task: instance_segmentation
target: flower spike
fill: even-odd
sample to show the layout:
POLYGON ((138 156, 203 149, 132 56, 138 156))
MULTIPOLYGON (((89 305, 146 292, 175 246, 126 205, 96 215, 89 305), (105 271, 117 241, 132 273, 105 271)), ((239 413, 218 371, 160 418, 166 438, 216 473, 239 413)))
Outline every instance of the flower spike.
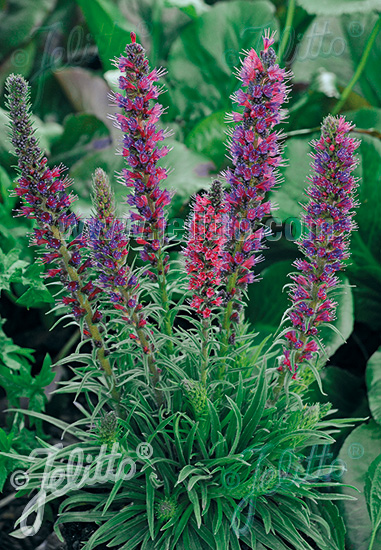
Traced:
POLYGON ((320 346, 316 340, 318 328, 322 323, 331 323, 335 317, 336 304, 329 296, 339 283, 336 273, 344 269, 346 261, 349 257, 350 236, 356 225, 353 218, 357 204, 355 193, 357 186, 357 179, 351 174, 359 162, 355 151, 359 146, 359 141, 349 137, 349 132, 355 127, 343 117, 335 117, 328 115, 323 122, 320 139, 312 142, 314 149, 312 168, 314 172, 307 193, 311 200, 304 207, 303 220, 307 228, 307 233, 297 243, 305 259, 298 259, 293 263, 300 273, 290 275, 293 281, 289 295, 292 305, 288 317, 292 327, 285 335, 287 341, 280 364, 280 370, 289 369, 294 379, 301 365, 316 356, 320 346))
POLYGON ((120 178, 120 182, 133 190, 126 200, 134 209, 131 214, 133 233, 143 246, 141 258, 158 268, 158 257, 165 240, 164 235, 166 224, 164 209, 170 202, 170 193, 165 189, 161 189, 159 185, 161 181, 167 178, 167 169, 157 166, 158 160, 166 156, 169 151, 168 147, 158 146, 169 134, 163 130, 158 130, 156 125, 163 111, 163 106, 156 102, 161 91, 154 83, 166 73, 163 69, 155 69, 151 71, 143 47, 136 42, 136 36, 131 32, 131 43, 126 46, 126 54, 114 62, 124 75, 119 78, 120 93, 116 93, 113 99, 118 107, 122 108, 124 114, 117 114, 111 117, 116 125, 124 133, 122 153, 129 167, 124 169, 120 178), (155 102, 152 106, 150 100, 155 102))
POLYGON ((45 157, 40 149, 31 118, 29 86, 21 75, 10 75, 5 83, 8 92, 7 101, 12 132, 12 142, 17 156, 20 175, 14 192, 25 201, 18 214, 37 221, 32 244, 45 245, 48 251, 43 254, 42 259, 44 263, 53 263, 57 265, 48 271, 47 276, 52 277, 59 275, 68 295, 64 296, 62 303, 70 308, 72 314, 77 320, 84 319, 84 334, 90 337, 96 349, 97 360, 107 376, 111 393, 118 406, 120 397, 116 387, 116 382, 102 337, 97 325, 101 317, 100 313, 94 305, 94 301, 100 289, 84 279, 84 273, 91 264, 89 259, 84 260, 80 250, 86 245, 82 236, 67 243, 67 238, 71 228, 79 223, 75 213, 70 212, 69 208, 75 197, 66 191, 71 181, 62 177, 63 167, 49 168, 45 157))
MULTIPOLYGON (((123 113, 111 116, 115 125, 124 133, 122 154, 125 158, 128 167, 123 170, 120 179, 121 183, 130 188, 132 192, 127 198, 127 202, 133 209, 130 215, 132 223, 131 228, 138 244, 142 246, 141 255, 142 260, 149 263, 154 270, 147 270, 146 274, 153 280, 159 283, 162 304, 165 312, 164 321, 164 330, 170 337, 172 330, 169 315, 169 304, 166 277, 169 268, 168 257, 163 248, 167 243, 165 232, 167 223, 164 210, 171 200, 169 190, 160 188, 160 182, 167 178, 167 169, 156 165, 160 159, 165 157, 169 151, 168 147, 159 145, 170 133, 156 127, 164 108, 157 101, 161 91, 155 83, 166 73, 164 69, 150 69, 143 47, 137 42, 135 34, 131 33, 131 43, 126 46, 125 55, 121 55, 114 63, 123 74, 119 79, 120 92, 111 97, 123 113)), ((167 346, 172 347, 171 341, 167 346)))
POLYGON ((161 394, 156 388, 159 378, 159 373, 156 367, 153 353, 154 348, 144 328, 147 322, 138 299, 139 284, 136 276, 132 273, 130 268, 127 264, 128 242, 124 225, 120 220, 116 219, 114 197, 108 178, 104 171, 99 168, 95 171, 93 182, 93 192, 94 216, 90 220, 87 235, 88 243, 91 250, 94 266, 97 273, 97 284, 106 294, 115 307, 122 315, 122 319, 131 325, 133 331, 129 337, 140 345, 143 353, 147 358, 154 388, 159 404, 162 399, 161 394))
POLYGON ((218 286, 220 285, 223 266, 224 246, 226 242, 227 206, 225 202, 221 182, 216 179, 208 192, 202 196, 196 195, 192 214, 189 225, 189 234, 187 246, 184 252, 186 259, 186 269, 190 278, 189 289, 193 291, 191 306, 195 308, 196 312, 206 319, 210 316, 213 307, 221 305, 222 299, 217 293, 218 286))
POLYGON ((32 121, 29 100, 30 94, 28 85, 21 75, 11 75, 7 81, 9 115, 12 123, 12 142, 17 156, 20 175, 14 193, 23 200, 23 204, 18 211, 18 215, 36 220, 37 228, 33 229, 32 244, 39 246, 44 245, 48 250, 42 254, 42 263, 57 264, 47 272, 47 277, 59 275, 70 296, 64 298, 63 303, 70 306, 72 314, 78 319, 85 316, 86 311, 77 293, 82 288, 82 280, 73 280, 65 266, 65 256, 68 265, 73 271, 82 268, 81 272, 85 271, 89 263, 83 260, 81 253, 84 243, 81 237, 74 239, 67 247, 65 233, 70 235, 70 230, 79 224, 79 220, 75 213, 70 211, 70 205, 77 198, 66 190, 72 184, 63 174, 65 168, 61 166, 50 169, 38 143, 32 121))
POLYGON ((272 46, 275 36, 266 30, 263 40, 264 48, 259 54, 253 49, 245 53, 238 76, 243 85, 232 97, 241 109, 232 113, 231 118, 237 124, 231 133, 228 144, 233 167, 226 170, 225 176, 230 189, 225 198, 229 204, 230 225, 225 257, 226 294, 224 300, 227 305, 226 313, 223 325, 226 333, 226 340, 234 323, 238 322, 239 316, 233 309, 234 303, 238 308, 241 290, 256 279, 252 269, 262 258, 257 253, 264 248, 263 240, 265 233, 262 221, 264 217, 270 214, 271 205, 265 196, 278 182, 278 168, 282 163, 281 155, 280 134, 273 129, 284 117, 284 112, 280 109, 287 98, 288 91, 286 83, 290 75, 276 63, 276 54, 272 46))

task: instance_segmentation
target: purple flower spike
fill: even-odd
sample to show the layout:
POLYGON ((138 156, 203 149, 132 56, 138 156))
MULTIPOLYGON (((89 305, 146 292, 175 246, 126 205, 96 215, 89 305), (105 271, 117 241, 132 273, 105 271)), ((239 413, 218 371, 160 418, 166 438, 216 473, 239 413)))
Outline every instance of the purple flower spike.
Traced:
POLYGON ((119 410, 120 393, 116 388, 116 381, 102 336, 97 324, 101 319, 101 314, 96 307, 96 297, 101 290, 90 281, 86 281, 85 272, 91 265, 91 259, 82 259, 80 249, 87 244, 82 236, 66 242, 70 228, 78 222, 77 216, 69 211, 69 206, 75 197, 65 192, 70 182, 62 177, 63 167, 50 169, 47 165, 47 160, 40 149, 31 118, 29 86, 21 75, 10 75, 5 83, 8 92, 7 101, 12 131, 12 141, 18 160, 18 167, 21 174, 15 192, 24 202, 19 214, 36 220, 37 226, 34 230, 33 244, 45 245, 48 250, 43 256, 42 261, 46 263, 56 262, 56 266, 48 271, 47 277, 59 276, 68 294, 63 297, 62 303, 69 307, 74 318, 83 325, 83 334, 91 339, 96 352, 98 363, 105 373, 109 390, 119 410))
MULTIPOLYGON (((74 317, 78 319, 88 314, 91 319, 91 307, 84 300, 82 289, 83 285, 82 275, 89 265, 88 261, 83 259, 80 251, 85 244, 81 236, 66 244, 66 238, 70 231, 79 221, 75 213, 70 212, 70 206, 76 198, 73 194, 66 192, 72 181, 63 176, 64 166, 49 168, 45 157, 40 149, 31 118, 29 86, 21 75, 10 75, 6 83, 8 92, 7 101, 12 127, 12 142, 17 156, 20 175, 14 193, 24 201, 17 214, 36 221, 37 227, 33 229, 32 244, 45 247, 47 251, 42 254, 42 262, 47 264, 56 263, 47 271, 47 278, 59 275, 69 294, 63 298, 63 304, 69 306, 74 317)), ((92 300, 95 295, 88 295, 87 302, 92 300)))
POLYGON ((147 355, 148 363, 153 380, 154 386, 159 382, 159 375, 156 368, 153 354, 154 346, 149 339, 148 332, 144 328, 147 323, 142 306, 138 300, 139 283, 135 275, 131 273, 130 267, 126 264, 128 252, 128 241, 123 223, 116 218, 114 200, 108 177, 102 169, 96 169, 93 186, 93 202, 96 215, 90 219, 87 235, 89 246, 92 252, 93 264, 97 273, 97 283, 106 294, 115 307, 121 314, 124 321, 135 331, 130 334, 130 338, 137 341, 140 345, 144 354, 147 355))
POLYGON ((295 379, 301 364, 312 359, 319 349, 316 339, 318 328, 322 323, 331 323, 335 317, 336 304, 329 296, 330 292, 338 286, 339 281, 335 273, 343 269, 349 256, 350 233, 356 226, 353 220, 357 203, 354 197, 358 182, 351 173, 359 162, 355 151, 359 146, 359 141, 349 137, 349 132, 355 127, 342 117, 329 116, 323 121, 320 140, 312 142, 314 150, 312 167, 314 171, 307 193, 311 200, 304 207, 303 220, 307 228, 307 234, 296 243, 306 259, 297 259, 294 263, 299 272, 290 276, 294 282, 289 293, 292 304, 288 317, 293 327, 285 335, 287 342, 279 369, 288 368, 295 379))
POLYGON ((92 198, 95 212, 88 225, 87 240, 90 249, 94 267, 98 275, 97 283, 109 296, 113 303, 124 303, 122 291, 130 291, 134 286, 137 291, 137 284, 130 285, 131 277, 129 271, 129 267, 126 263, 128 252, 127 247, 129 242, 126 233, 124 225, 120 220, 116 219, 114 198, 107 175, 100 168, 95 171, 93 183, 93 194, 92 198))
POLYGON ((162 271, 164 268, 159 258, 162 246, 165 242, 164 234, 166 226, 164 207, 170 203, 171 198, 167 189, 161 189, 159 183, 167 177, 167 169, 157 166, 158 160, 166 156, 169 150, 166 146, 160 148, 158 144, 170 135, 162 129, 158 130, 156 125, 163 111, 162 105, 156 102, 152 104, 151 100, 156 101, 161 91, 154 83, 165 74, 165 69, 150 69, 143 47, 137 43, 135 35, 131 33, 132 43, 126 46, 126 53, 114 62, 124 75, 119 78, 119 87, 122 93, 117 93, 112 97, 117 106, 123 110, 123 114, 116 114, 111 117, 116 125, 124 133, 122 153, 128 165, 121 175, 121 182, 134 191, 127 198, 127 203, 135 209, 131 212, 132 231, 143 248, 141 255, 142 259, 162 271))
POLYGON ((265 201, 265 195, 277 184, 278 168, 281 164, 281 147, 279 143, 280 135, 272 129, 284 118, 281 107, 287 98, 287 89, 286 82, 290 75, 276 64, 276 54, 271 46, 274 42, 273 36, 266 32, 263 38, 264 47, 258 56, 254 49, 247 52, 238 75, 243 86, 233 96, 233 100, 243 108, 243 112, 233 112, 232 120, 239 123, 230 134, 229 145, 233 168, 226 171, 226 180, 230 187, 227 197, 230 208, 230 223, 229 240, 225 257, 227 284, 227 302, 240 295, 239 289, 245 287, 255 279, 252 269, 261 259, 257 254, 263 247, 264 231, 262 225, 263 218, 270 213, 270 201, 265 201))

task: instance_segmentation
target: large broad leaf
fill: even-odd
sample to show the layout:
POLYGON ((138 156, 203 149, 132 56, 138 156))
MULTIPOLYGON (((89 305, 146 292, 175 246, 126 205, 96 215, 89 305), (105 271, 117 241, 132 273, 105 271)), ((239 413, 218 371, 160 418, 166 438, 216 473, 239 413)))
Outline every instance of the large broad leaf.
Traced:
POLYGON ((354 327, 354 303, 351 285, 346 277, 341 277, 341 286, 334 297, 338 304, 336 312, 336 318, 333 324, 340 334, 329 327, 322 327, 320 331, 320 335, 325 345, 328 357, 332 357, 341 345, 348 339, 352 332, 354 327))
POLYGON ((23 75, 24 77, 28 77, 33 67, 37 50, 37 40, 33 39, 21 49, 17 50, 9 55, 8 58, 3 61, 0 68, 0 93, 3 93, 4 84, 6 79, 10 74, 15 73, 23 75))
POLYGON ((167 145, 173 148, 164 160, 163 164, 172 170, 164 184, 168 189, 172 190, 173 194, 170 211, 170 218, 174 218, 174 222, 178 218, 183 218, 187 212, 187 206, 192 195, 204 188, 208 188, 211 183, 211 178, 215 168, 214 164, 206 157, 189 149, 183 144, 173 141, 169 141, 167 145))
POLYGON ((89 27, 97 45, 104 70, 108 70, 113 68, 112 59, 120 54, 124 49, 126 44, 131 42, 130 36, 130 32, 134 30, 134 26, 129 23, 119 10, 115 3, 108 0, 77 0, 78 5, 81 7, 89 27))
MULTIPOLYGON (((309 82, 323 69, 335 75, 338 88, 344 88, 349 82, 357 68, 367 41, 377 19, 375 12, 365 13, 367 9, 361 9, 362 14, 345 15, 338 17, 332 17, 328 10, 319 13, 325 13, 313 21, 295 51, 292 66, 296 81, 309 82)), ((354 92, 360 94, 370 103, 376 106, 380 106, 381 98, 380 83, 381 77, 377 68, 379 53, 381 45, 381 33, 379 33, 368 58, 366 66, 354 88, 354 92)), ((354 2, 330 2, 326 0, 324 4, 329 2, 332 7, 345 4, 349 6, 354 2)), ((310 1, 318 10, 323 4, 310 1)), ((358 4, 365 4, 365 2, 355 2, 358 4)))
POLYGON ((56 0, 38 0, 38 2, 32 2, 29 0, 7 0, 7 2, 2 3, 0 17, 0 60, 7 56, 10 52, 24 43, 31 37, 42 24, 44 20, 56 4, 56 0))
POLYGON ((55 76, 61 85, 71 103, 77 111, 93 114, 99 119, 103 121, 112 132, 114 129, 112 122, 108 117, 110 110, 110 102, 108 98, 109 88, 104 80, 89 70, 84 69, 80 67, 69 67, 56 72, 55 76))
MULTIPOLYGON (((354 122, 358 128, 367 130, 368 131, 376 131, 378 136, 381 134, 381 109, 373 108, 363 108, 358 110, 350 111, 345 113, 346 118, 354 122)), ((362 135, 356 137, 362 138, 362 135)))
POLYGON ((362 13, 380 8, 380 4, 379 0, 337 0, 333 2, 332 0, 321 0, 317 2, 314 0, 297 0, 299 5, 301 5, 308 13, 312 14, 333 15, 337 15, 360 12, 362 13))
POLYGON ((299 203, 307 201, 304 192, 306 185, 306 178, 310 171, 310 159, 309 154, 311 150, 309 143, 311 138, 318 136, 314 133, 312 136, 301 138, 295 137, 285 141, 284 158, 288 159, 287 166, 281 170, 284 177, 284 182, 277 191, 272 193, 272 202, 277 205, 277 209, 273 213, 274 216, 279 218, 284 223, 291 223, 292 221, 300 227, 300 217, 302 209, 299 203))
POLYGON ((164 5, 167 7, 176 7, 191 17, 196 19, 200 15, 206 12, 210 7, 202 0, 164 0, 164 5))
POLYGON ((54 145, 51 152, 50 162, 56 164, 63 163, 69 167, 81 158, 89 153, 98 151, 110 145, 111 139, 109 130, 104 123, 92 114, 82 113, 70 115, 64 120, 64 131, 60 138, 54 145))
MULTIPOLYGON (((286 291, 282 288, 291 281, 287 275, 294 270, 289 261, 275 263, 261 273, 262 280, 258 283, 253 283, 250 288, 250 305, 248 314, 256 329, 266 333, 274 333, 284 312, 290 305, 286 291)), ((320 336, 325 345, 327 354, 330 358, 350 335, 353 330, 354 319, 353 310, 353 300, 351 288, 346 278, 342 278, 342 287, 338 289, 335 299, 338 303, 337 318, 333 324, 340 334, 327 327, 321 329, 320 336)))
POLYGON ((227 138, 226 133, 229 127, 225 122, 225 111, 219 111, 200 121, 190 132, 187 136, 185 142, 188 147, 210 158, 219 170, 223 168, 227 163, 227 149, 225 143, 227 138))
POLYGON ((368 391, 369 406, 375 421, 379 424, 381 424, 381 347, 377 352, 372 355, 367 364, 366 375, 366 380, 368 391))
POLYGON ((378 225, 381 215, 381 188, 380 184, 381 174, 381 165, 380 161, 381 149, 381 142, 369 136, 361 136, 362 142, 360 149, 361 163, 358 172, 362 178, 359 190, 360 207, 356 216, 356 221, 360 229, 353 234, 352 243, 353 262, 349 268, 348 273, 351 281, 358 286, 355 290, 356 310, 356 318, 361 321, 370 325, 376 330, 381 330, 381 319, 380 315, 381 305, 381 247, 379 238, 378 225))
POLYGON ((290 304, 288 300, 287 293, 283 288, 285 284, 290 282, 288 275, 293 269, 290 261, 282 261, 274 264, 262 271, 259 280, 250 285, 249 290, 250 301, 247 314, 255 329, 266 334, 275 332, 278 326, 282 316, 290 304))
MULTIPOLYGON (((375 540, 378 531, 381 525, 381 453, 372 463, 368 471, 366 476, 365 493, 367 505, 373 528, 372 539, 375 540)), ((373 549, 375 547, 373 541, 373 549)))
MULTIPOLYGON (((357 496, 358 501, 348 501, 340 502, 340 507, 346 524, 348 547, 357 550, 368 550, 372 529, 371 521, 368 514, 364 492, 367 472, 371 464, 380 453, 381 445, 381 427, 377 425, 374 421, 370 421, 369 424, 362 425, 351 432, 341 449, 339 455, 339 459, 346 465, 346 470, 341 479, 343 483, 355 486, 361 491, 357 496)), ((379 531, 374 546, 374 550, 381 547, 381 534, 379 531)), ((345 494, 353 494, 353 490, 343 486, 340 491, 345 494)))
POLYGON ((233 68, 238 65, 241 51, 253 47, 260 47, 261 36, 266 28, 275 29, 274 7, 269 1, 258 0, 252 2, 236 1, 219 3, 184 29, 171 48, 168 64, 169 75, 175 85, 174 96, 185 119, 195 121, 218 110, 231 110, 230 95, 239 84, 233 73, 233 68))
POLYGON ((359 417, 368 415, 366 392, 363 382, 361 378, 339 367, 331 366, 329 364, 320 372, 324 396, 315 382, 311 385, 308 392, 308 401, 313 404, 317 401, 331 403, 334 409, 338 409, 340 417, 359 417))
MULTIPOLYGON (((344 16, 342 19, 342 26, 344 38, 349 48, 354 68, 357 68, 366 47, 369 36, 378 20, 379 15, 373 12, 365 14, 366 6, 363 6, 361 18, 358 14, 351 16, 344 16)), ((379 31, 377 36, 370 52, 362 74, 359 80, 360 87, 365 98, 373 105, 379 107, 381 104, 381 77, 378 65, 381 48, 381 34, 379 31)), ((379 11, 381 8, 381 4, 379 0, 375 0, 379 11)))
MULTIPOLYGON (((166 145, 173 148, 169 154, 162 160, 162 164, 170 169, 169 179, 164 180, 163 185, 174 192, 169 213, 170 230, 181 232, 184 224, 183 219, 187 212, 187 207, 191 195, 203 188, 208 187, 211 182, 211 173, 214 168, 213 163, 206 157, 187 148, 184 144, 171 140, 166 140, 166 145)), ((98 152, 89 154, 75 164, 69 174, 75 179, 77 191, 79 195, 79 201, 75 203, 75 208, 85 216, 89 214, 91 210, 90 192, 91 188, 91 175, 97 167, 103 168, 110 177, 115 191, 120 216, 125 215, 129 208, 125 203, 125 197, 129 194, 130 190, 117 182, 113 176, 116 172, 120 172, 125 165, 123 157, 116 154, 113 146, 98 152)))

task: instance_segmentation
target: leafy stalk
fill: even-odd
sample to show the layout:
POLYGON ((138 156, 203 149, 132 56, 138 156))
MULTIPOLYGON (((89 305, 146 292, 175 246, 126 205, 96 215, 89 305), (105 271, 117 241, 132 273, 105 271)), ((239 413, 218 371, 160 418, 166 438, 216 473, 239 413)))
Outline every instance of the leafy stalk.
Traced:
POLYGON ((143 307, 138 300, 139 283, 135 275, 127 264, 128 248, 128 241, 123 224, 116 218, 115 201, 108 177, 103 170, 99 168, 95 172, 93 183, 93 191, 92 200, 94 207, 94 214, 89 223, 87 234, 87 240, 91 253, 94 267, 97 273, 97 283, 110 300, 123 315, 122 319, 134 328, 135 334, 130 334, 131 339, 136 339, 141 348, 143 356, 147 356, 148 365, 152 383, 158 403, 162 404, 162 393, 156 388, 160 377, 155 364, 152 345, 149 341, 145 332, 146 321, 144 317, 143 307))
MULTIPOLYGON (((138 244, 143 246, 141 253, 142 260, 151 264, 154 271, 147 270, 147 275, 158 283, 164 315, 163 329, 167 336, 172 337, 172 331, 166 274, 169 267, 168 262, 169 258, 164 249, 167 239, 165 235, 166 222, 164 207, 169 204, 171 199, 168 190, 160 188, 160 182, 167 177, 167 170, 157 166, 157 162, 169 152, 168 146, 158 147, 159 142, 164 140, 171 133, 157 129, 156 124, 163 112, 162 105, 156 101, 162 91, 155 84, 166 72, 162 69, 150 69, 143 47, 137 43, 135 34, 131 32, 131 43, 126 46, 126 53, 114 62, 124 75, 119 78, 119 87, 122 93, 117 93, 112 97, 118 107, 123 108, 123 113, 111 117, 116 125, 124 133, 122 153, 126 160, 128 167, 121 173, 121 183, 134 190, 127 198, 128 204, 136 209, 131 212, 132 228, 138 244)), ((173 346, 170 337, 167 342, 168 351, 172 354, 173 346)))
POLYGON ((85 328, 84 333, 90 337, 96 349, 96 358, 105 375, 110 392, 118 407, 120 399, 116 381, 98 325, 101 315, 93 304, 99 290, 90 282, 84 281, 84 275, 91 262, 83 259, 81 253, 83 242, 80 237, 68 243, 65 232, 70 234, 70 228, 79 223, 76 215, 68 210, 75 197, 66 193, 66 189, 72 182, 61 177, 63 167, 49 168, 39 145, 31 118, 29 86, 21 75, 11 75, 7 81, 9 117, 11 121, 12 140, 18 160, 20 175, 15 193, 24 200, 24 205, 19 209, 19 214, 36 221, 37 226, 34 230, 33 244, 46 245, 48 252, 43 253, 42 262, 47 263, 57 262, 58 267, 48 270, 47 277, 59 275, 65 289, 71 293, 63 298, 63 303, 71 308, 71 313, 78 321, 83 320, 85 328))

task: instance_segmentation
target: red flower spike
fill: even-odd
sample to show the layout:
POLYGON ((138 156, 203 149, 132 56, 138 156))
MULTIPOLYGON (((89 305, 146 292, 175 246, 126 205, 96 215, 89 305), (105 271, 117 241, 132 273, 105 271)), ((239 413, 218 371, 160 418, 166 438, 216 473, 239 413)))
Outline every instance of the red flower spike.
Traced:
POLYGON ((184 251, 187 272, 190 277, 189 287, 194 293, 190 306, 195 308, 196 312, 206 318, 210 316, 214 296, 221 281, 227 220, 226 215, 228 208, 224 201, 223 189, 220 182, 215 180, 207 194, 201 196, 197 194, 193 206, 193 213, 189 222, 189 232, 187 245, 184 251))
MULTIPOLYGON (((229 152, 234 166, 226 171, 225 176, 230 188, 227 198, 230 211, 229 235, 224 262, 225 278, 235 277, 239 282, 240 287, 244 288, 255 279, 254 275, 248 273, 262 258, 256 254, 263 248, 264 231, 260 230, 263 218, 270 213, 270 202, 264 202, 267 193, 277 184, 278 168, 281 164, 281 147, 279 143, 280 135, 273 129, 284 117, 281 107, 287 99, 287 89, 286 82, 290 75, 276 63, 276 54, 272 46, 274 42, 274 36, 268 29, 263 36, 264 49, 259 54, 252 48, 243 60, 239 73, 242 86, 234 95, 234 100, 244 111, 232 114, 232 120, 237 123, 230 137, 229 152), (239 261, 235 260, 238 251, 239 261)), ((228 298, 234 298, 232 292, 228 298)))
POLYGON ((163 69, 150 69, 143 47, 137 42, 135 33, 131 33, 131 43, 127 45, 125 53, 116 61, 116 65, 123 74, 119 79, 119 87, 122 93, 116 93, 114 97, 116 105, 123 110, 123 114, 118 113, 112 117, 114 124, 124 133, 122 154, 128 166, 120 175, 121 183, 134 189, 132 193, 128 195, 127 202, 133 209, 130 214, 132 232, 143 247, 140 258, 157 268, 162 246, 166 243, 165 234, 166 222, 164 209, 170 202, 171 198, 168 190, 160 188, 160 182, 168 176, 165 168, 157 166, 157 162, 169 152, 168 147, 159 147, 160 142, 171 134, 156 127, 164 108, 157 101, 161 91, 155 83, 166 73, 163 69))

